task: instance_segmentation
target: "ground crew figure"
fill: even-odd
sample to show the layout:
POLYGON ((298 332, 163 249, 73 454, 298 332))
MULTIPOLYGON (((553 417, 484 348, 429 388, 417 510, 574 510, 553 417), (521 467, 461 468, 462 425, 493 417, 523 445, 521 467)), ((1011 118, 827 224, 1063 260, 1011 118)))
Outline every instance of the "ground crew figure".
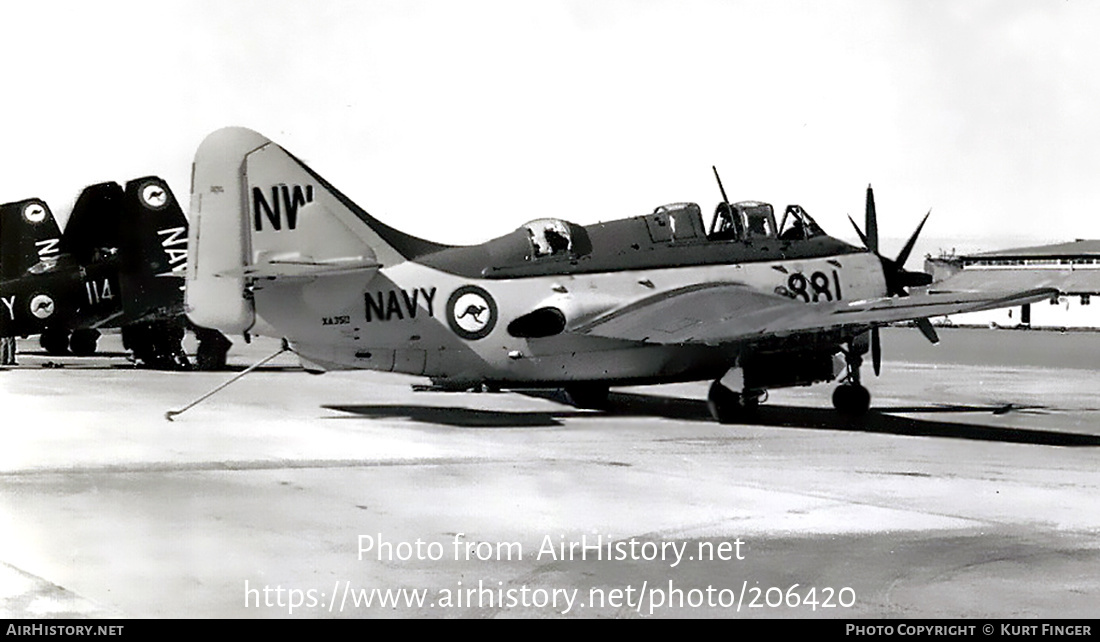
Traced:
POLYGON ((0 339, 0 366, 16 365, 16 341, 14 337, 4 337, 0 339))

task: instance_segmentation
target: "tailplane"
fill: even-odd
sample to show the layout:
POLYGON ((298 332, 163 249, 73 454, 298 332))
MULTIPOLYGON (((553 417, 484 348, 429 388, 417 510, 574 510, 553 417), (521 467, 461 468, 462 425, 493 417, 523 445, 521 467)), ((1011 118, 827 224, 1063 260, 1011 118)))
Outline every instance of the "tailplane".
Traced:
POLYGON ((289 152, 260 134, 244 128, 225 128, 208 135, 196 152, 192 176, 190 254, 187 267, 187 308, 192 321, 230 334, 247 333, 257 321, 248 286, 256 279, 299 281, 330 275, 361 273, 369 277, 370 272, 447 248, 398 231, 373 218, 289 152))

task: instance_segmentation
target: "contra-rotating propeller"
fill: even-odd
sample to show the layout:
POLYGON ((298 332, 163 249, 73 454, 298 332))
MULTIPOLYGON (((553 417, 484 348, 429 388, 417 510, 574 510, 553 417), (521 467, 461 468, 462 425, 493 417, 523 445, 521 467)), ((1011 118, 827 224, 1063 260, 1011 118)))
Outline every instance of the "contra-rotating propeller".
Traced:
MULTIPOLYGON (((925 286, 932 282, 932 276, 924 272, 913 272, 905 270, 904 266, 929 215, 930 211, 924 217, 895 259, 888 259, 879 253, 877 217, 872 186, 868 185, 866 195, 865 226, 867 230, 866 235, 849 215, 849 219, 866 248, 876 255, 882 264, 888 296, 909 296, 907 288, 925 286)), ((871 346, 873 368, 876 376, 881 372, 881 345, 878 326, 871 328, 871 346)), ((932 343, 938 343, 939 339, 930 321, 926 318, 916 319, 917 326, 925 337, 932 343)))

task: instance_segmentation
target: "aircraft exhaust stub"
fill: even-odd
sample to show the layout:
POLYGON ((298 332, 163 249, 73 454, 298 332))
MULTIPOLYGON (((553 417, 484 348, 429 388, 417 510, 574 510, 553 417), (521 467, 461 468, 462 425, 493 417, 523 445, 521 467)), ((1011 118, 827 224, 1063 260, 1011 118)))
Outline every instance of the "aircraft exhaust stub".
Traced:
POLYGON ((566 317, 562 311, 554 307, 544 307, 533 311, 514 320, 506 327, 509 335, 519 338, 543 338, 561 334, 566 326, 566 317))

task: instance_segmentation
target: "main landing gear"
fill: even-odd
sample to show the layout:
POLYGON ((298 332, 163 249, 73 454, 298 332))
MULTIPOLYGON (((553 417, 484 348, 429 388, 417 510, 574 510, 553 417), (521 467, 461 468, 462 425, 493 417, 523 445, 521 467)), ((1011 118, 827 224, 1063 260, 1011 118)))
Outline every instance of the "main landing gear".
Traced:
POLYGON ((598 383, 585 383, 583 384, 574 384, 565 386, 564 391, 569 403, 578 408, 585 409, 603 409, 607 407, 609 392, 609 386, 598 383))
POLYGON ((94 329, 77 329, 70 332, 64 329, 52 328, 40 333, 39 342, 42 348, 51 356, 62 356, 70 354, 77 356, 90 356, 95 354, 100 332, 94 329))
POLYGON ((840 385, 835 390, 832 397, 833 404, 837 411, 845 415, 856 417, 864 415, 869 410, 871 397, 869 391, 860 384, 860 367, 863 361, 861 347, 854 341, 844 353, 846 358, 847 366, 847 374, 840 385))
POLYGON ((191 365, 182 347, 182 341, 185 331, 183 324, 174 320, 155 320, 122 327, 122 336, 123 346, 132 353, 134 361, 142 367, 160 370, 189 370, 191 365))
POLYGON ((708 392, 707 401, 708 410, 713 418, 720 423, 730 423, 746 419, 757 409, 762 400, 766 400, 766 391, 754 390, 744 390, 740 393, 732 390, 722 383, 722 380, 716 380, 711 385, 708 392))
POLYGON ((199 370, 225 370, 227 359, 227 352, 233 343, 220 332, 216 330, 194 326, 192 329, 198 341, 197 358, 197 366, 199 370))
POLYGON ((101 334, 98 330, 92 329, 78 329, 73 331, 69 339, 69 350, 76 356, 84 357, 94 355, 96 351, 98 340, 101 334))
POLYGON ((68 354, 69 334, 67 330, 59 329, 47 329, 40 334, 39 338, 39 342, 41 346, 49 356, 60 356, 68 354))

